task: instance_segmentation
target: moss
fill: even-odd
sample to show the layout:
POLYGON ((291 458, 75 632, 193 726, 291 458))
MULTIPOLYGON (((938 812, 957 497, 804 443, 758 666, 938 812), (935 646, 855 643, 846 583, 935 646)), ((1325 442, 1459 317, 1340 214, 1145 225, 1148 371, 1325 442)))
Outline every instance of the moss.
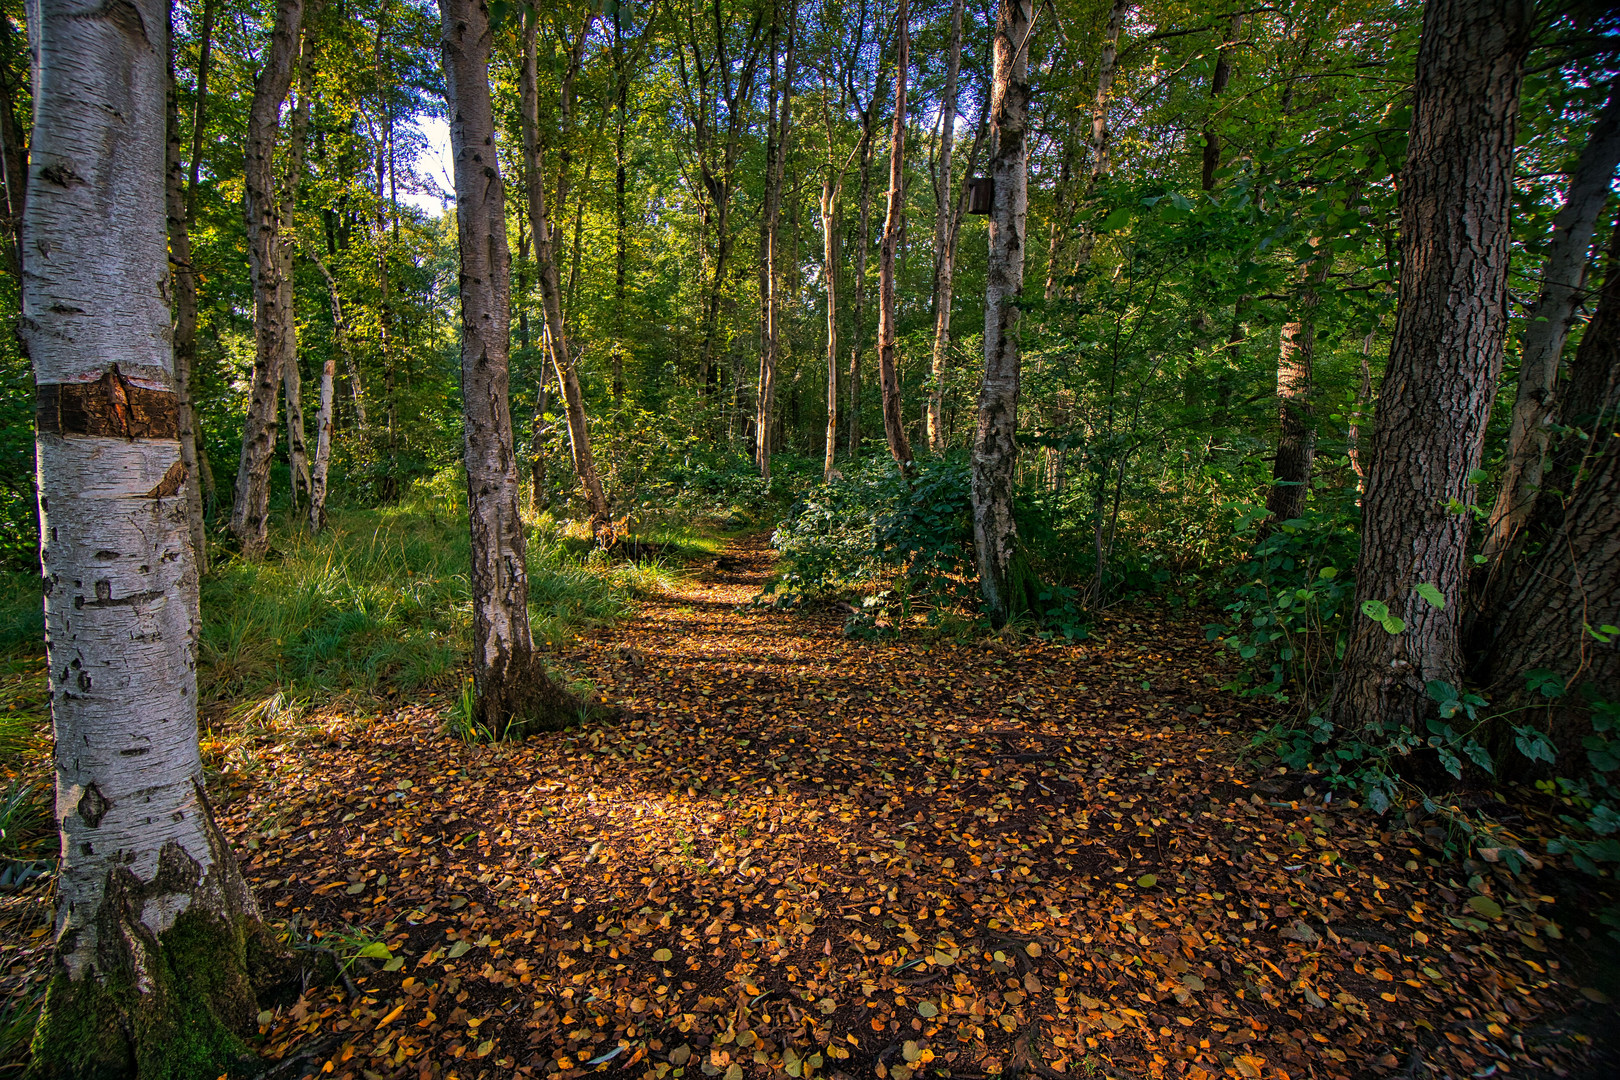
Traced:
POLYGON ((246 1075, 256 1062, 241 1038, 250 1031, 256 1005, 246 966, 246 932, 204 912, 188 910, 159 938, 149 976, 153 986, 144 994, 136 989, 133 969, 126 963, 100 976, 71 980, 59 970, 50 983, 34 1041, 30 1076, 42 1080, 113 1077, 146 1080, 214 1080, 222 1074, 246 1075))

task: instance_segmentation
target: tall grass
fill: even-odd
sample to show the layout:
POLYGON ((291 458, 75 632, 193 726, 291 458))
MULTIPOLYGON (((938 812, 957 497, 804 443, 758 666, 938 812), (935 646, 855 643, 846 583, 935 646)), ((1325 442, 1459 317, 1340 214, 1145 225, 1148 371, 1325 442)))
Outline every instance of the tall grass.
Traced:
MULTIPOLYGON (((467 654, 471 621, 468 529, 462 496, 452 475, 418 483, 404 501, 384 508, 332 510, 328 527, 317 536, 295 527, 272 533, 273 556, 260 563, 221 557, 201 584, 203 625, 199 643, 199 695, 205 706, 237 701, 249 706, 277 694, 282 701, 358 699, 445 684, 467 654)), ((530 538, 528 557, 532 627, 538 644, 560 645, 584 628, 607 624, 624 615, 635 598, 664 591, 672 581, 670 570, 655 564, 615 564, 599 553, 583 553, 546 522, 530 538)), ((44 716, 41 603, 37 577, 8 574, 0 602, 0 763, 33 743, 44 716)))

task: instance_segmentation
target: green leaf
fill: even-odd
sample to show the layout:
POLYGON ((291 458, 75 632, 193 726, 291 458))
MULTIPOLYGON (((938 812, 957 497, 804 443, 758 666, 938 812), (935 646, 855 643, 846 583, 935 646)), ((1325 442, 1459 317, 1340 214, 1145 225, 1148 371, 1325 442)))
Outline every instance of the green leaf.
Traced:
POLYGON ((1504 912, 1500 905, 1492 899, 1483 895, 1477 895, 1470 898, 1467 902, 1467 906, 1479 914, 1493 920, 1502 919, 1504 912))
POLYGON ((1150 888, 1156 885, 1158 881, 1156 875, 1150 874, 1145 874, 1137 879, 1136 883, 1139 887, 1146 888, 1150 888))
POLYGON ((1368 600, 1361 604, 1360 609, 1363 614, 1377 622, 1382 623, 1391 616, 1387 606, 1382 601, 1368 600))
POLYGON ((1413 587, 1416 594, 1438 610, 1444 610, 1445 606, 1444 596, 1436 586, 1428 582, 1422 582, 1413 587))
POLYGON ((653 953, 653 959, 660 963, 672 960, 672 953, 670 949, 666 948, 660 948, 653 953))
POLYGON ((1331 579, 1335 577, 1338 572, 1336 568, 1332 566, 1324 566, 1319 571, 1318 576, 1323 579, 1331 579))
POLYGON ((446 956, 451 959, 455 959, 467 953, 472 948, 471 944, 465 940, 458 940, 451 948, 446 956))
POLYGON ((918 1005, 917 1010, 920 1017, 927 1018, 935 1018, 938 1014, 938 1008, 932 1002, 924 1001, 918 1005))
POLYGON ((1129 208, 1121 207, 1110 213, 1098 226, 1100 232, 1110 232, 1122 228, 1129 223, 1130 217, 1129 208))
POLYGON ((371 942, 358 951, 358 956, 367 958, 387 960, 392 959, 392 954, 385 944, 378 942, 371 942))

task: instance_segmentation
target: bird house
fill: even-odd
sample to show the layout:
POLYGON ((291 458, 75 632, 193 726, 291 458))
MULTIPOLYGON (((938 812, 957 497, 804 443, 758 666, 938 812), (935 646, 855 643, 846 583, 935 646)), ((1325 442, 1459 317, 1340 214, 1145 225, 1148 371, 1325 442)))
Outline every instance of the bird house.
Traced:
POLYGON ((992 208, 994 192, 994 183, 993 178, 987 176, 973 177, 969 182, 969 200, 968 213, 976 215, 989 215, 992 208))

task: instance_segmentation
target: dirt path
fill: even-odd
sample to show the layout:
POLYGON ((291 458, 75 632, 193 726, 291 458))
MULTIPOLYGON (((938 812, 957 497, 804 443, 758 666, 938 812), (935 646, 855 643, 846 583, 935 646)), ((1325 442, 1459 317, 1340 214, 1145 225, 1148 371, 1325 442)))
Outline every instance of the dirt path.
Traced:
POLYGON ((1221 691, 1197 626, 1138 615, 1104 624, 1093 642, 963 648, 846 640, 837 620, 748 607, 771 563, 762 539, 736 544, 678 595, 646 604, 637 618, 574 644, 558 661, 589 675, 624 718, 508 747, 466 747, 445 737, 431 701, 359 728, 336 722, 251 743, 226 822, 267 912, 341 950, 377 938, 397 962, 359 961, 362 999, 324 990, 262 1015, 261 1048, 274 1058, 307 1055, 280 1076, 393 1077, 618 1076, 693 1077, 985 1075, 1315 1077, 1536 1075, 1574 1066, 1578 1047, 1558 1018, 1596 1009, 1546 946, 1559 912, 1488 866, 1473 880, 1440 855, 1431 823, 1379 817, 1238 762, 1245 724, 1221 691))

